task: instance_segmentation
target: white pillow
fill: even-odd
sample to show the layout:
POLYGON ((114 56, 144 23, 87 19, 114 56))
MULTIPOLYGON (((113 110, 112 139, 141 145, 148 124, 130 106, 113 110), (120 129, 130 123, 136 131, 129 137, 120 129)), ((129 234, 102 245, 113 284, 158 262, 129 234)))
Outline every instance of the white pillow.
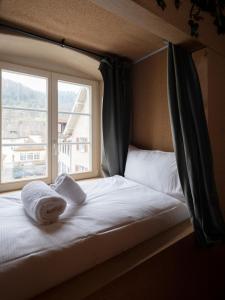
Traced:
POLYGON ((185 201, 180 182, 178 174, 176 161, 174 152, 153 151, 149 150, 145 150, 139 149, 133 146, 129 146, 126 164, 125 172, 124 176, 128 179, 132 180, 147 186, 157 191, 159 191, 172 196, 182 201, 185 201))

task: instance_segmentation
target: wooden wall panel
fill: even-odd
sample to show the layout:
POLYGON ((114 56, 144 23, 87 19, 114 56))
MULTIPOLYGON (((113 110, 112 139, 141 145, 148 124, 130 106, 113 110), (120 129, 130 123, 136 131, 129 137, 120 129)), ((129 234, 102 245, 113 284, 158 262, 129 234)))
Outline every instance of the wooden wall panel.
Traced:
POLYGON ((173 151, 171 131, 169 117, 167 93, 167 50, 164 50, 134 65, 133 76, 133 118, 132 141, 135 145, 150 149, 159 149, 165 151, 173 151))
POLYGON ((202 93, 204 104, 205 112, 207 120, 208 118, 208 64, 207 49, 203 49, 193 53, 193 57, 198 74, 200 82, 202 93))
MULTIPOLYGON (((133 74, 133 117, 132 140, 133 144, 148 149, 158 149, 164 151, 173 151, 173 147, 171 129, 169 117, 167 86, 167 50, 164 50, 134 65, 133 74)), ((207 53, 205 49, 194 52, 193 56, 199 76, 203 97, 206 114, 208 116, 208 74, 207 53)))
POLYGON ((208 50, 208 94, 209 101, 208 106, 208 122, 214 160, 214 167, 216 178, 217 187, 219 195, 221 206, 223 210, 225 217, 225 58, 215 52, 211 50, 208 50))
POLYGON ((205 249, 197 246, 193 235, 190 235, 146 261, 142 264, 119 278, 113 281, 103 288, 85 299, 88 300, 149 300, 191 300, 221 300, 225 299, 225 288, 224 284, 225 276, 225 246, 210 247, 205 249))

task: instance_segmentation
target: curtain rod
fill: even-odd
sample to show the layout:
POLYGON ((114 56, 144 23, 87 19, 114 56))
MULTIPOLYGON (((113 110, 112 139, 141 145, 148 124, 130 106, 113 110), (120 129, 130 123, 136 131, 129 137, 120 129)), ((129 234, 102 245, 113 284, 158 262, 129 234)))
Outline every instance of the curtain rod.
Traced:
POLYGON ((71 46, 65 43, 65 39, 62 39, 61 42, 55 40, 42 35, 32 33, 28 31, 0 22, 0 28, 6 29, 7 30, 11 32, 18 33, 23 36, 29 37, 40 41, 44 41, 55 45, 75 51, 76 51, 80 53, 88 55, 88 56, 96 59, 99 60, 105 57, 101 54, 99 54, 91 50, 85 49, 75 46, 71 46))
POLYGON ((165 46, 158 49, 154 51, 149 53, 133 62, 133 64, 136 64, 144 60, 145 60, 150 57, 168 48, 168 45, 165 45, 165 46))
MULTIPOLYGON (((169 42, 170 41, 163 40, 163 41, 165 45, 165 46, 162 47, 154 51, 149 53, 142 57, 134 61, 133 64, 137 64, 138 63, 145 60, 150 57, 168 48, 169 42)), ((206 48, 203 44, 202 46, 195 49, 188 51, 191 53, 193 53, 202 49, 206 48)))

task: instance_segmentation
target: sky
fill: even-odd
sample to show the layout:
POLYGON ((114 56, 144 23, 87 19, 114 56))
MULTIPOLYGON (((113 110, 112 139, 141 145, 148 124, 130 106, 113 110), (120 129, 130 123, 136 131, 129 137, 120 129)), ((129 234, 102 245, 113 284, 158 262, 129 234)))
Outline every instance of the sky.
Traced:
POLYGON ((46 78, 30 75, 8 71, 3 70, 2 73, 2 78, 4 79, 8 79, 22 84, 34 90, 40 91, 41 92, 46 93, 47 80, 46 78))
MULTIPOLYGON (((4 79, 8 79, 17 82, 34 90, 36 90, 40 92, 46 93, 47 83, 47 78, 31 75, 19 73, 13 71, 3 70, 2 73, 2 78, 4 79)), ((76 93, 80 92, 79 91, 81 86, 75 84, 62 81, 59 81, 58 86, 60 91, 73 91, 76 93)))
POLYGON ((59 81, 58 83, 58 87, 60 91, 75 91, 73 92, 78 93, 81 87, 82 86, 71 83, 63 81, 59 81))

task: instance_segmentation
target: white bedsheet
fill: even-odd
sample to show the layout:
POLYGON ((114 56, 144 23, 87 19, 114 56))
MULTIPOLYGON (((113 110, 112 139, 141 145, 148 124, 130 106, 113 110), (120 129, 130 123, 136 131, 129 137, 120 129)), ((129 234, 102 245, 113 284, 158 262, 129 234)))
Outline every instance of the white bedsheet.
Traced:
POLYGON ((86 205, 76 207, 69 204, 65 212, 60 218, 59 222, 48 226, 40 226, 33 224, 24 212, 19 192, 13 196, 0 198, 0 298, 5 300, 12 299, 27 299, 40 293, 136 245, 144 240, 148 239, 188 218, 189 214, 185 204, 176 199, 119 176, 101 179, 94 181, 80 183, 87 195, 86 205))

